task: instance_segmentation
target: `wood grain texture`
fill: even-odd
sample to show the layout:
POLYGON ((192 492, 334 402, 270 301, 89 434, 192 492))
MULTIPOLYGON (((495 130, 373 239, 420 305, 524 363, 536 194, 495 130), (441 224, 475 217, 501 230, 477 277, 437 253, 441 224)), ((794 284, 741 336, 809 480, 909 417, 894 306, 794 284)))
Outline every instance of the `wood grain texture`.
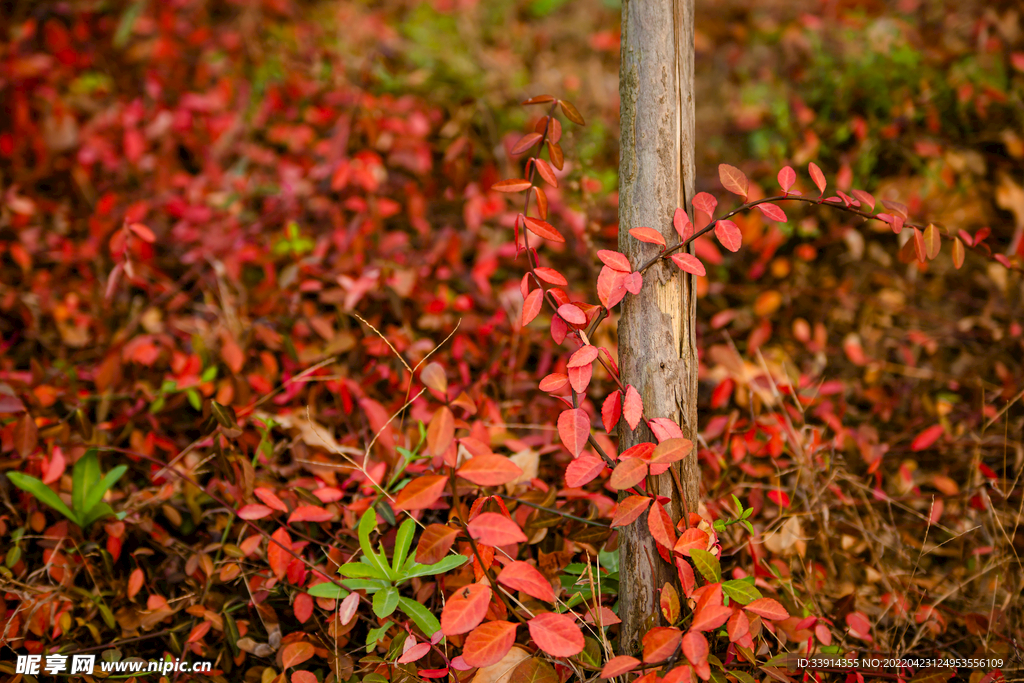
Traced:
MULTIPOLYGON (((694 194, 694 0, 624 0, 622 7, 622 46, 620 71, 621 123, 619 201, 619 248, 635 266, 657 254, 659 247, 632 239, 627 230, 642 226, 659 230, 671 245, 677 239, 671 220, 676 207, 685 207, 693 219, 689 202, 694 194)), ((625 298, 618 329, 620 370, 623 382, 633 385, 641 393, 646 418, 667 417, 679 423, 686 438, 696 441, 697 355, 695 343, 694 276, 683 273, 672 262, 660 262, 647 271, 641 294, 625 298)), ((638 653, 642 635, 659 621, 658 596, 665 582, 678 584, 676 569, 661 559, 647 528, 646 515, 620 532, 620 617, 623 622, 622 653, 638 653)), ((675 466, 683 491, 678 490, 671 472, 647 479, 648 492, 672 499, 666 508, 674 521, 697 508, 701 480, 695 452, 675 466)), ((642 422, 633 432, 623 419, 619 425, 621 450, 655 438, 642 422)))

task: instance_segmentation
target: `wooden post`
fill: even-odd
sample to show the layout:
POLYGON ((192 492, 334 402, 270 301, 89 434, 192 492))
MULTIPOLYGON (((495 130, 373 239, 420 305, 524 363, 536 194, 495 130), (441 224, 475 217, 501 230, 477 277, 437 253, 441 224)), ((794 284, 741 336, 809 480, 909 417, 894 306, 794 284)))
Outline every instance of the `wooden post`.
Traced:
MULTIPOLYGON (((689 204, 694 194, 694 0, 623 0, 620 79, 621 137, 619 192, 619 248, 635 267, 657 254, 658 246, 640 242, 627 233, 631 228, 644 226, 659 230, 671 245, 677 238, 671 222, 676 207, 685 207, 693 219, 689 204)), ((647 270, 640 295, 625 298, 618 329, 619 364, 623 383, 633 385, 642 397, 646 418, 669 417, 681 426, 684 436, 696 444, 697 355, 695 341, 694 276, 683 273, 673 263, 662 261, 647 270)), ((620 532, 620 617, 623 623, 621 648, 624 653, 638 653, 642 636, 660 621, 659 596, 665 582, 679 585, 676 569, 660 558, 644 516, 620 532)), ((682 491, 670 471, 647 480, 647 491, 672 499, 666 509, 675 521, 698 508, 700 480, 695 450, 674 466, 682 491)), ((655 439, 643 422, 633 432, 623 419, 620 423, 620 450, 655 439)))

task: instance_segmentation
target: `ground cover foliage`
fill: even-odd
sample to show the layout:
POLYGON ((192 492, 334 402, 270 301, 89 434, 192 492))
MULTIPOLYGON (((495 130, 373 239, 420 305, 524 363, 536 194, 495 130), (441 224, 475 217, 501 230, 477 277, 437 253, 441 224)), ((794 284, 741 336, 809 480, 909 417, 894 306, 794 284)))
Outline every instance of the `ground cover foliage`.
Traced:
MULTIPOLYGON (((703 517, 660 526, 656 500, 619 497, 634 481, 600 462, 598 449, 617 458, 614 404, 632 424, 638 408, 614 377, 616 307, 587 340, 605 351, 584 383, 574 343, 556 343, 561 315, 522 309, 536 287, 515 235, 523 197, 492 190, 499 180, 523 177, 523 134, 556 135, 565 163, 537 169, 549 223, 564 238, 538 248, 544 286, 563 288, 589 327, 603 302, 600 250, 616 251, 618 7, 600 3, 205 2, 16 3, 0 21, 0 275, 0 536, 5 553, 0 579, 0 670, 12 674, 16 654, 90 651, 106 657, 211 659, 220 681, 396 680, 559 681, 617 676, 655 681, 800 679, 772 657, 790 651, 1011 656, 1022 647, 1024 409, 1021 257, 1024 227, 1024 22, 1014 3, 697 3, 698 188, 732 209, 720 163, 741 169, 749 202, 779 194, 780 167, 796 169, 795 191, 818 198, 809 162, 824 170, 830 194, 863 189, 937 231, 938 256, 924 235, 822 206, 784 204, 786 222, 754 210, 731 217, 744 247, 732 254, 710 235, 697 239, 701 436, 689 452, 703 471, 703 517), (632 662, 616 646, 616 523, 649 523, 696 566, 692 585, 661 592, 663 619, 632 662), (517 104, 545 92, 573 103, 576 110, 552 109, 517 104), (558 422, 572 408, 571 430, 558 422)), ((898 672, 904 680, 1014 680, 1009 666, 898 672)))

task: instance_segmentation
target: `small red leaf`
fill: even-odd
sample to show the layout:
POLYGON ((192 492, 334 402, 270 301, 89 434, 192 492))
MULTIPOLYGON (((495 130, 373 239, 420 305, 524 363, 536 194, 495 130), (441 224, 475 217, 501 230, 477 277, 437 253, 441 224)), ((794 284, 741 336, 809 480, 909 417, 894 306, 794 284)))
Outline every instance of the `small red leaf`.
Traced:
POLYGON ((597 282, 597 289, 600 300, 603 306, 610 310, 624 298, 627 292, 626 285, 627 273, 613 268, 606 265, 602 269, 597 282))
POLYGON ((590 418, 583 409, 570 409, 562 412, 559 416, 557 423, 559 435, 564 446, 575 456, 579 456, 588 441, 590 430, 590 418))
POLYGON ((777 621, 788 619, 790 615, 786 609, 777 601, 771 598, 764 597, 755 600, 745 606, 744 609, 749 612, 768 620, 777 621))
POLYGON ((313 505, 301 505, 292 512, 288 519, 288 523, 303 522, 325 522, 330 520, 334 517, 333 513, 321 507, 313 505))
POLYGON ((694 227, 689 217, 683 208, 676 208, 673 217, 673 226, 682 241, 685 241, 694 235, 694 227))
POLYGON ((517 625, 506 621, 491 621, 483 624, 474 629, 466 638, 463 649, 462 657, 466 664, 472 667, 485 667, 497 663, 508 653, 515 641, 517 625))
POLYGON ((481 514, 468 523, 467 528, 472 537, 484 544, 495 547, 509 545, 514 543, 525 542, 527 538, 518 525, 510 519, 498 513, 488 512, 481 514))
POLYGON ((550 185, 554 187, 558 187, 558 182, 553 169, 549 163, 543 159, 539 158, 534 158, 533 161, 538 172, 543 179, 550 185))
POLYGON ((619 252, 607 250, 600 250, 596 253, 604 264, 613 269, 626 273, 632 272, 631 266, 627 257, 619 252))
POLYGON ((602 419, 603 425, 607 433, 611 434, 617 427, 621 414, 621 392, 617 390, 606 398, 602 406, 602 419))
POLYGON ((641 397, 638 391, 631 385, 627 385, 623 405, 623 415, 629 425, 631 430, 635 430, 642 418, 643 412, 643 405, 641 397))
POLYGON ((810 162, 808 168, 809 173, 813 181, 823 196, 827 184, 824 175, 818 166, 814 162, 810 162))
POLYGON ((448 481, 447 477, 438 475, 415 478, 399 492, 394 501, 393 507, 398 510, 416 510, 429 508, 440 498, 448 481))
POLYGON ((559 316, 569 324, 580 326, 585 325, 587 321, 586 316, 582 310, 576 305, 567 303, 560 306, 557 310, 559 316))
POLYGON ((142 240, 148 243, 155 243, 156 239, 155 235, 149 227, 141 223, 132 223, 127 227, 142 240))
POLYGON ((609 480, 609 485, 616 490, 623 490, 628 489, 640 483, 647 476, 648 468, 647 463, 638 458, 629 458, 621 461, 615 468, 609 480))
POLYGON ((742 243, 742 234, 737 225, 733 221, 723 219, 716 222, 715 234, 721 244, 730 251, 734 252, 738 251, 742 243))
POLYGON ((516 156, 526 151, 536 144, 542 139, 542 134, 535 132, 531 132, 523 136, 512 148, 510 152, 511 156, 516 156))
POLYGON ((959 269, 963 266, 965 259, 965 250, 963 244, 959 238, 954 238, 952 249, 952 258, 955 268, 959 269))
POLYGON ((788 218, 782 209, 774 204, 766 203, 764 204, 758 204, 757 207, 766 218, 777 222, 787 222, 788 218))
POLYGON ((282 659, 282 668, 287 669, 302 663, 310 659, 314 656, 315 652, 314 646, 310 643, 306 642, 294 642, 284 647, 281 655, 282 659))
POLYGON ((924 430, 915 437, 911 445, 911 450, 916 452, 927 449, 933 445, 945 431, 944 427, 940 424, 936 424, 924 430))
POLYGON ((624 281, 624 285, 627 291, 635 295, 639 294, 641 290, 643 281, 641 273, 637 272, 630 273, 632 274, 627 275, 624 281))
POLYGON ((495 454, 484 454, 471 458, 456 471, 458 476, 480 486, 497 486, 515 481, 523 474, 522 469, 507 457, 495 454))
POLYGON ((564 243, 565 239, 553 226, 546 222, 532 217, 524 216, 523 219, 526 226, 533 233, 543 238, 560 243, 564 243))
POLYGON ((691 556, 691 550, 696 549, 707 550, 709 545, 710 539, 709 535, 701 529, 694 527, 686 530, 682 533, 673 547, 673 552, 686 557, 691 556))
POLYGON ((706 270, 703 264, 699 259, 692 255, 687 253, 682 253, 678 254, 673 254, 670 258, 679 268, 685 272, 700 276, 706 276, 706 270))
POLYGON ((855 189, 850 191, 854 197, 862 203, 867 205, 873 211, 876 203, 875 197, 869 193, 865 191, 855 189))
POLYGON ((506 565, 498 576, 499 582, 515 590, 521 591, 537 599, 553 603, 556 599, 556 595, 551 585, 538 569, 526 562, 518 561, 506 565))
POLYGON ((678 628, 670 627, 656 627, 651 629, 642 637, 643 661, 647 663, 654 663, 664 661, 674 654, 681 643, 682 633, 678 628))
POLYGON ((506 193, 517 193, 529 189, 532 185, 531 181, 524 179, 507 179, 498 182, 491 186, 491 190, 506 193))
POLYGON ((664 247, 666 246, 666 240, 658 231, 648 227, 639 227, 629 230, 629 234, 635 238, 643 242, 655 244, 664 247))
POLYGON ((784 193, 788 195, 790 190, 794 184, 796 179, 795 171, 791 167, 787 166, 778 171, 778 181, 784 193))
POLYGON ((566 485, 572 488, 577 488, 583 486, 593 480, 603 471, 605 464, 601 458, 591 455, 587 453, 583 453, 566 467, 565 474, 565 479, 566 485))
POLYGON ((492 590, 487 586, 480 584, 471 584, 457 590, 446 602, 441 614, 441 630, 444 635, 449 636, 470 632, 478 626, 485 617, 492 595, 492 590))
POLYGON ((546 653, 555 657, 571 657, 582 651, 585 645, 585 640, 581 631, 572 618, 565 614, 543 613, 536 616, 528 622, 530 634, 537 646, 546 653))
POLYGON ((526 296, 522 311, 522 326, 524 327, 537 317, 543 305, 543 293, 541 289, 535 289, 526 296))
POLYGON ((584 345, 571 355, 567 364, 567 368, 581 367, 591 365, 597 358, 599 354, 598 347, 591 345, 584 345))
POLYGON ((691 203, 694 209, 701 211, 711 216, 713 215, 718 203, 716 198, 712 195, 706 192, 699 192, 693 199, 691 203))
POLYGON ((648 526, 654 541, 667 549, 672 549, 676 541, 674 527, 671 518, 660 502, 655 501, 648 515, 648 526))
POLYGON ((459 531, 446 525, 434 523, 427 526, 421 535, 416 551, 417 561, 423 564, 434 564, 440 561, 450 550, 459 531))
POLYGON ((584 120, 574 105, 564 100, 559 100, 559 105, 567 119, 580 126, 586 125, 585 124, 584 120))
POLYGON ((258 504, 251 504, 241 507, 237 512, 238 518, 245 520, 255 520, 264 518, 273 514, 273 510, 266 506, 258 504))
POLYGON ((601 678, 609 679, 617 677, 629 672, 636 668, 641 662, 635 658, 627 655, 619 655, 609 660, 604 666, 601 672, 601 678))
POLYGON ((558 286, 565 286, 569 283, 564 276, 556 270, 550 268, 538 266, 535 271, 538 278, 550 284, 558 286))
POLYGON ((268 563, 275 576, 279 579, 283 578, 293 558, 289 551, 291 548, 291 539, 285 528, 280 528, 272 534, 271 541, 268 541, 267 558, 268 563))
POLYGON ((748 195, 749 183, 747 178, 741 170, 733 166, 726 164, 719 164, 719 175, 721 183, 725 189, 741 197, 745 201, 748 195))
POLYGON ((611 527, 616 527, 629 525, 638 518, 652 501, 649 497, 637 495, 633 495, 626 498, 619 503, 611 522, 611 527))
POLYGON ((526 100, 521 103, 523 105, 531 105, 552 102, 556 99, 553 96, 544 94, 532 97, 526 100))

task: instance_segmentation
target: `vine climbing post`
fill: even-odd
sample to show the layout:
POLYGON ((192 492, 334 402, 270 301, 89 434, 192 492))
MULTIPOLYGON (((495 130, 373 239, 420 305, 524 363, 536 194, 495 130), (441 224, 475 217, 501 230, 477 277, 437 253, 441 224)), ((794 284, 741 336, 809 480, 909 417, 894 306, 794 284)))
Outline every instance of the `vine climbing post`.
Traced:
MULTIPOLYGON (((628 231, 635 226, 650 226, 668 238, 673 237, 672 215, 677 207, 685 208, 693 219, 690 203, 695 191, 694 110, 694 0, 624 0, 622 7, 622 42, 620 76, 621 138, 619 181, 619 247, 635 268, 657 254, 657 246, 630 238, 628 231)), ((641 292, 624 300, 618 331, 621 380, 639 391, 647 418, 669 418, 680 425, 684 437, 696 442, 697 354, 695 340, 695 278, 663 258, 647 271, 641 292)), ((662 558, 644 520, 621 529, 620 546, 622 643, 624 652, 639 652, 642 635, 659 620, 659 591, 666 582, 677 584, 677 570, 662 558)), ((700 479, 695 450, 665 473, 647 478, 648 493, 671 499, 665 508, 674 522, 697 509, 700 479)), ((655 438, 643 421, 632 431, 625 420, 620 420, 620 451, 655 438)))

